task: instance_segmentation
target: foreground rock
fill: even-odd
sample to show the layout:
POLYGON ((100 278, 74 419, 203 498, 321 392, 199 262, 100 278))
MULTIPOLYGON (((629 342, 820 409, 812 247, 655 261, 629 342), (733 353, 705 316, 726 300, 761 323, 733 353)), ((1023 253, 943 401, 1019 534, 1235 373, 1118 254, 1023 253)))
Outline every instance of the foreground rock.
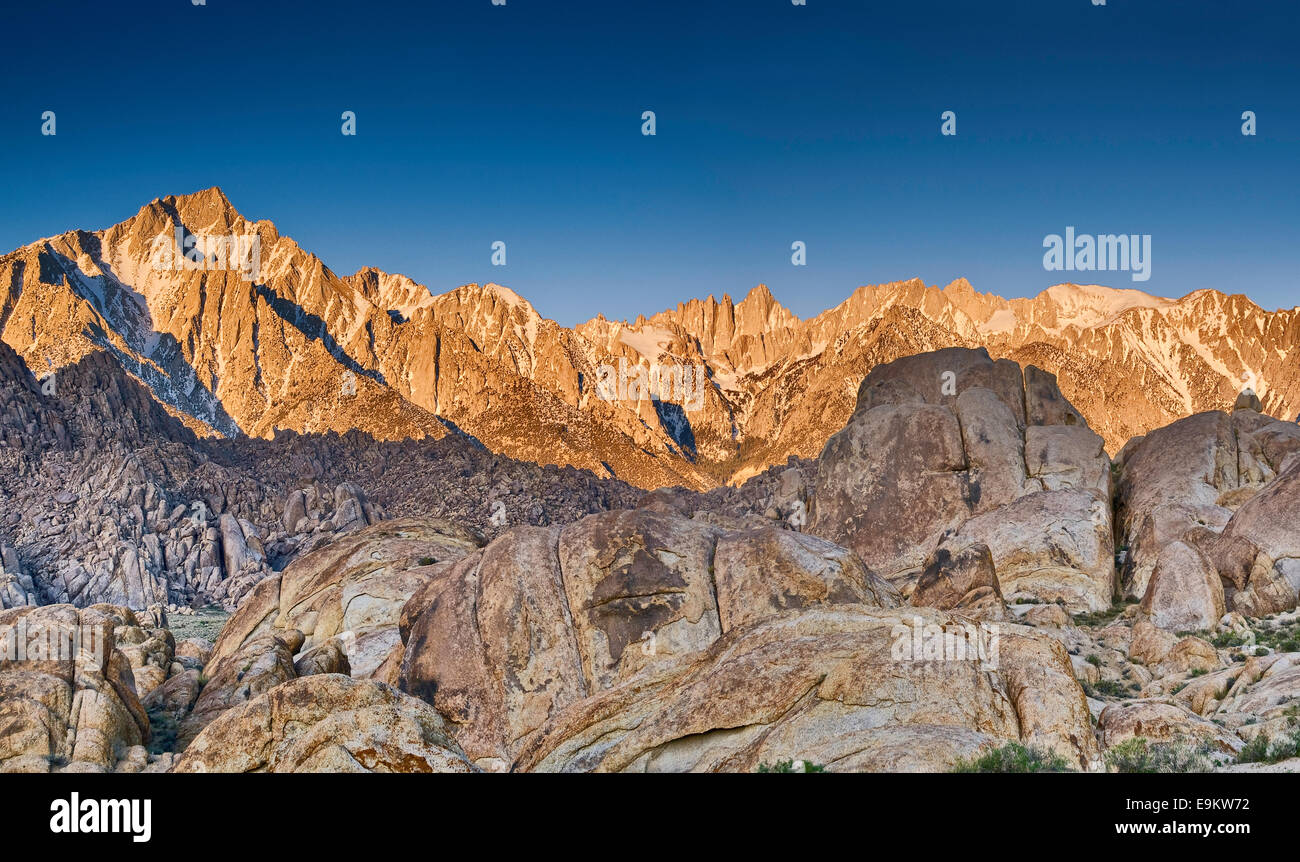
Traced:
POLYGON ((910 597, 910 604, 948 610, 957 609, 968 615, 983 619, 1001 619, 1005 617, 1005 607, 991 552, 986 545, 974 544, 954 555, 946 548, 939 548, 926 560, 925 567, 910 597))
POLYGON ((302 650, 312 650, 335 641, 345 651, 352 676, 363 678, 372 675, 400 642, 398 627, 402 606, 420 587, 447 570, 454 561, 477 549, 478 543, 470 532, 440 519, 400 519, 378 523, 295 560, 281 573, 264 580, 224 627, 209 664, 221 661, 243 648, 250 640, 264 634, 284 635, 293 630, 303 633, 302 650))
POLYGON ((1294 609, 1300 594, 1300 541, 1294 528, 1300 515, 1300 425, 1270 419, 1246 407, 1227 414, 1216 412, 1194 415, 1133 442, 1123 454, 1119 492, 1121 523, 1129 545, 1122 577, 1126 593, 1142 599, 1142 609, 1158 627, 1172 631, 1213 630, 1226 612, 1257 618, 1294 609))
POLYGON ((403 612, 402 637, 405 647, 399 682, 403 690, 432 702, 448 720, 470 759, 486 769, 509 769, 523 740, 559 711, 595 693, 707 649, 722 635, 784 610, 864 603, 894 608, 898 594, 847 551, 820 539, 772 527, 736 532, 668 511, 640 510, 594 515, 563 529, 518 528, 456 564, 446 576, 434 580, 412 598, 403 612))
POLYGON ((136 622, 127 609, 98 606, 80 610, 67 605, 21 608, 0 612, 0 771, 37 772, 110 772, 129 759, 142 766, 148 761, 144 748, 150 737, 150 724, 137 696, 130 663, 118 646, 115 633, 123 622, 136 622))
POLYGON ((1137 700, 1106 706, 1098 720, 1098 735, 1102 744, 1108 748, 1133 738, 1142 738, 1154 743, 1177 742, 1195 745, 1207 744, 1222 753, 1235 754, 1245 745, 1239 737, 1213 723, 1178 705, 1151 700, 1137 700))
POLYGON ((1291 456, 1282 473, 1236 511, 1216 541, 1210 546, 1209 553, 1223 583, 1227 605, 1230 609, 1251 617, 1260 617, 1295 609, 1300 595, 1300 456, 1291 456))
POLYGON ((174 772, 469 772, 474 770, 446 730, 443 720, 432 707, 380 683, 355 680, 337 673, 305 677, 274 688, 216 719, 193 741, 174 767, 174 772))
POLYGON ((203 672, 208 679, 194 703, 192 710, 179 727, 178 750, 183 750, 200 731, 226 711, 240 705, 281 684, 297 677, 294 656, 302 646, 302 633, 294 630, 283 634, 265 633, 250 639, 234 654, 212 659, 203 672))
POLYGON ((1001 633, 995 668, 973 658, 928 660, 903 654, 898 645, 911 639, 915 613, 925 630, 961 639, 966 631, 963 621, 937 611, 840 606, 781 613, 746 629, 731 631, 705 651, 592 696, 557 714, 523 748, 515 768, 533 771, 751 771, 764 762, 807 758, 837 771, 941 771, 987 747, 1013 740, 1056 750, 1078 769, 1095 764, 1098 752, 1083 694, 1072 675, 1068 655, 1060 644, 1019 627, 1001 633))

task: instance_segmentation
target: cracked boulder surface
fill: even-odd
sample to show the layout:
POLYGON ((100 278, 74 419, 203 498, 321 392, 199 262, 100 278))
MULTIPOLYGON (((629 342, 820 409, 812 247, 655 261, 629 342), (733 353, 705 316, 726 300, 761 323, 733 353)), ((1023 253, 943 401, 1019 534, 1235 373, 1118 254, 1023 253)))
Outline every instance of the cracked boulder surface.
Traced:
POLYGON ((1156 626, 1171 631, 1213 630, 1227 612, 1258 618, 1294 609, 1300 596, 1300 538, 1294 528, 1300 516, 1300 425, 1261 415, 1248 404, 1229 413, 1214 411, 1193 415, 1130 442, 1118 456, 1118 525, 1126 553, 1120 581, 1125 596, 1142 600, 1142 611, 1156 626))
POLYGON ((1064 603, 1072 612, 1108 608, 1114 589, 1114 553, 1111 526, 1111 469, 1102 440, 1063 397, 1052 374, 1007 360, 992 360, 985 349, 951 348, 900 359, 873 369, 860 385, 856 409, 845 428, 830 438, 819 460, 811 494, 809 531, 855 551, 865 564, 910 596, 927 560, 941 545, 953 556, 980 543, 990 548, 1001 592, 1008 598, 1064 603))
POLYGON ((335 644, 345 652, 354 678, 373 676, 399 643, 398 626, 401 611, 407 600, 424 584, 447 570, 452 564, 480 546, 481 540, 464 528, 438 518, 403 518, 379 522, 293 561, 281 572, 263 580, 224 626, 207 666, 210 677, 217 663, 234 654, 255 637, 268 633, 282 635, 295 629, 304 635, 303 651, 335 644))
POLYGON ((1234 513, 1281 474, 1300 450, 1300 424, 1281 421, 1244 407, 1229 413, 1214 411, 1195 414, 1129 441, 1116 457, 1118 477, 1116 493, 1118 532, 1128 550, 1121 574, 1121 587, 1128 598, 1143 599, 1161 555, 1172 543, 1187 541, 1200 550, 1227 526, 1234 513))
POLYGON ((475 771, 448 732, 442 718, 428 705, 377 682, 328 673, 300 678, 271 689, 241 706, 227 711, 207 726, 177 761, 173 772, 196 773, 215 772, 238 773, 344 772, 463 773, 475 771))
POLYGON ((970 621, 932 609, 882 609, 851 604, 784 612, 726 634, 703 652, 599 693, 559 713, 534 734, 520 752, 517 769, 532 771, 672 772, 693 771, 754 771, 761 763, 806 757, 835 771, 941 771, 987 747, 1014 741, 1055 751, 1077 768, 1087 768, 1099 755, 1083 692, 1074 680, 1064 646, 1025 627, 1010 626, 1000 633, 995 667, 976 661, 901 661, 896 644, 916 626, 950 635, 963 631, 970 621))
POLYGON ((0 611, 0 772, 86 772, 141 771, 148 759, 145 747, 150 741, 150 722, 138 697, 131 659, 141 659, 141 651, 123 652, 144 643, 145 633, 129 610, 104 604, 78 610, 65 604, 0 611))
POLYGON ((770 526, 733 530, 671 512, 642 509, 589 516, 565 528, 517 528, 459 563, 416 593, 403 611, 401 631, 405 654, 400 673, 400 688, 431 703, 447 718, 468 757, 483 769, 510 769, 526 739, 564 709, 680 662, 694 660, 729 632, 742 630, 774 614, 837 606, 892 608, 901 604, 896 589, 867 569, 851 552, 818 538, 770 526))

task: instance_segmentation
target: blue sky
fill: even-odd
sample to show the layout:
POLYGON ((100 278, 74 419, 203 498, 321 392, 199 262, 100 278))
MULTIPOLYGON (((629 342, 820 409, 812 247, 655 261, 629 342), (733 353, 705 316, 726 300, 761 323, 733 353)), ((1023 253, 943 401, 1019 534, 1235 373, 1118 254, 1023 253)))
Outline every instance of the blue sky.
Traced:
POLYGON ((79 0, 6 9, 6 49, 0 53, 0 251, 75 227, 99 229, 127 218, 151 198, 219 185, 246 217, 267 218, 342 275, 368 264, 410 276, 441 292, 467 282, 500 281, 530 299, 543 314, 570 325, 597 314, 628 319, 707 294, 741 296, 760 281, 801 317, 835 305, 859 285, 916 277, 937 285, 966 276, 978 290, 1023 297, 1070 278, 1176 296, 1204 287, 1245 294, 1269 309, 1300 304, 1300 17, 1289 2, 1054 1, 905 3, 673 0, 444 0, 416 3, 232 2, 91 3, 79 0), (1043 237, 1071 225, 1080 233, 1151 234, 1152 279, 1135 285, 1126 273, 1056 273, 1043 270, 1043 237), (957 112, 957 136, 939 135, 942 111, 957 112), (1258 135, 1241 135, 1241 111, 1256 111, 1258 135), (507 267, 489 265, 495 240, 507 242, 507 267), (641 135, 642 111, 657 112, 657 136, 641 135), (342 111, 356 111, 358 135, 341 135, 342 111), (41 113, 57 113, 57 136, 41 136, 41 113), (806 242, 808 266, 792 266, 790 245, 806 242))

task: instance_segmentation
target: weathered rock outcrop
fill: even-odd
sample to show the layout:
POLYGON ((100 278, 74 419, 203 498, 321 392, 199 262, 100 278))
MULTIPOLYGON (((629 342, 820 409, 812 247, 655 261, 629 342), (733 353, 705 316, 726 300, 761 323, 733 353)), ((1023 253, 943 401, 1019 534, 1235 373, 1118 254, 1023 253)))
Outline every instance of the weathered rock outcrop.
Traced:
POLYGON ((890 608, 898 604, 898 594, 847 551, 820 539, 772 527, 736 532, 671 512, 640 509, 590 516, 566 528, 518 528, 456 564, 446 576, 435 579, 414 596, 404 610, 401 629, 406 652, 400 675, 402 689, 432 702, 451 723, 468 756, 483 768, 508 769, 524 739, 561 709, 681 658, 700 654, 724 634, 786 609, 866 602, 890 608))
MULTIPOLYGON (((1296 608, 1300 592, 1300 456, 1291 456, 1281 474, 1238 508, 1219 536, 1210 546, 1210 556, 1222 579, 1227 601, 1231 609, 1249 616, 1260 617, 1296 608)), ((1300 426, 1297 426, 1297 442, 1300 443, 1300 426)))
POLYGON ((112 771, 128 758, 143 759, 151 725, 138 698, 129 660, 117 647, 117 632, 136 623, 129 610, 99 606, 80 610, 67 604, 0 611, 0 771, 41 772, 53 771, 96 772, 112 771))
POLYGON ((479 548, 479 540, 468 531, 441 519, 409 519, 383 521, 294 560, 283 572, 265 579, 225 625, 209 662, 218 662, 238 651, 253 637, 297 630, 305 637, 301 648, 309 651, 336 640, 345 652, 353 677, 369 677, 400 642, 398 627, 402 607, 422 585, 446 572, 452 563, 479 548))
POLYGON ((142 699, 167 679, 171 671, 175 652, 175 641, 171 631, 165 628, 140 626, 135 615, 124 609, 117 609, 118 621, 114 632, 117 650, 128 660, 131 667, 136 693, 142 699))
POLYGON ((272 689, 214 720, 190 745, 172 771, 186 773, 219 772, 381 772, 464 773, 474 771, 434 709, 381 683, 355 680, 341 674, 325 674, 300 678, 272 689))
POLYGON ((246 640, 234 653, 213 658, 204 672, 208 679, 194 703, 192 710, 180 725, 177 747, 181 751, 209 724, 225 712, 249 701, 281 684, 298 677, 293 658, 303 643, 303 633, 293 630, 279 634, 264 633, 246 640))
POLYGON ((1206 743, 1223 753, 1236 754, 1243 746, 1242 740, 1230 732, 1179 705, 1151 700, 1136 700, 1107 706, 1099 715, 1097 732, 1102 745, 1108 748, 1133 738, 1142 738, 1155 743, 1175 741, 1197 745, 1206 743))
POLYGON ((1300 544, 1293 527, 1300 512, 1300 426, 1263 416, 1246 406, 1228 414, 1217 412, 1197 414, 1132 442, 1121 455, 1119 487, 1120 525, 1129 547, 1122 578, 1126 593, 1143 600, 1142 609, 1158 627, 1173 630, 1212 630, 1226 610, 1256 617, 1293 609, 1300 594, 1300 544))
POLYGON ((1216 568, 1201 550, 1194 545, 1178 541, 1168 544, 1159 556, 1141 605, 1142 611, 1149 615, 1156 626, 1169 631, 1197 631, 1213 629, 1225 612, 1226 606, 1223 585, 1216 568))
POLYGON ((857 407, 847 426, 829 440, 818 463, 808 530, 854 549, 868 566, 910 593, 930 554, 941 545, 954 555, 978 543, 990 548, 1002 594, 1048 601, 1062 600, 1074 610, 1098 610, 1111 604, 1114 574, 1110 508, 1110 468, 1101 440, 1061 395, 1050 374, 1005 360, 993 361, 986 351, 953 348, 901 359, 875 368, 860 385, 857 407))
POLYGON ((1084 696, 1071 674, 1069 658, 1061 644, 1019 627, 1001 633, 992 669, 971 655, 964 660, 924 659, 898 647, 910 645, 917 621, 927 633, 961 640, 969 623, 932 609, 884 609, 849 605, 785 612, 725 635, 705 651, 598 693, 557 714, 532 737, 520 753, 517 769, 543 771, 753 771, 760 763, 806 758, 841 771, 940 771, 988 746, 1014 740, 1058 751, 1079 769, 1092 766, 1098 753, 1084 696))
POLYGON ((1117 485, 1118 531, 1128 552, 1121 574, 1121 584, 1125 594, 1134 599, 1142 599, 1160 556, 1166 547, 1181 540, 1195 528, 1206 528, 1214 534, 1222 530, 1239 507, 1279 474, 1289 455, 1300 450, 1300 425, 1264 416, 1247 408, 1229 413, 1214 411, 1192 415, 1130 441, 1116 458, 1119 474, 1117 485))
POLYGON ((1005 615, 1005 607, 992 555, 987 545, 973 544, 954 554, 942 546, 927 558, 924 568, 909 599, 911 605, 950 610, 955 609, 972 616, 984 619, 1002 619, 1005 615))

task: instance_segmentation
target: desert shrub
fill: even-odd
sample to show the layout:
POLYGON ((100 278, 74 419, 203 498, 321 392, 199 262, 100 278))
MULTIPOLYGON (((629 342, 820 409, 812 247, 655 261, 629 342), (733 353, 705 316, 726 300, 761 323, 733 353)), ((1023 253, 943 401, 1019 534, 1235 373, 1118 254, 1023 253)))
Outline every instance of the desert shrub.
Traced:
POLYGON ((1095 699, 1100 699, 1105 697, 1122 698, 1128 696, 1128 689, 1123 682, 1113 680, 1102 680, 1096 683, 1081 682, 1086 695, 1095 699))
POLYGON ((1212 645, 1218 648, 1226 648, 1240 646, 1246 643, 1245 636, 1235 631, 1229 630, 1216 635, 1211 640, 1212 645))
POLYGON ((959 760, 951 771, 957 773, 1060 773, 1073 771, 1064 758, 1054 752, 1036 747, 1027 747, 1015 742, 1011 742, 991 750, 971 760, 959 760))
POLYGON ((1260 733, 1250 740, 1238 755, 1237 763, 1273 763, 1295 757, 1300 757, 1300 729, 1276 738, 1270 738, 1266 733, 1260 733))
POLYGON ((150 725, 150 738, 148 750, 151 754, 158 754, 175 751, 178 732, 178 722, 170 713, 160 709, 150 709, 147 714, 150 725))
POLYGON ((1210 771, 1214 764, 1212 757, 1215 748, 1209 743, 1194 744, 1178 738, 1167 742, 1152 742, 1142 737, 1134 737, 1112 747, 1105 752, 1106 763, 1112 771, 1120 773, 1197 773, 1210 771))
POLYGON ((764 763, 760 764, 757 769, 758 773, 823 773, 827 772, 826 766, 806 761, 795 761, 791 759, 772 764, 764 763))

